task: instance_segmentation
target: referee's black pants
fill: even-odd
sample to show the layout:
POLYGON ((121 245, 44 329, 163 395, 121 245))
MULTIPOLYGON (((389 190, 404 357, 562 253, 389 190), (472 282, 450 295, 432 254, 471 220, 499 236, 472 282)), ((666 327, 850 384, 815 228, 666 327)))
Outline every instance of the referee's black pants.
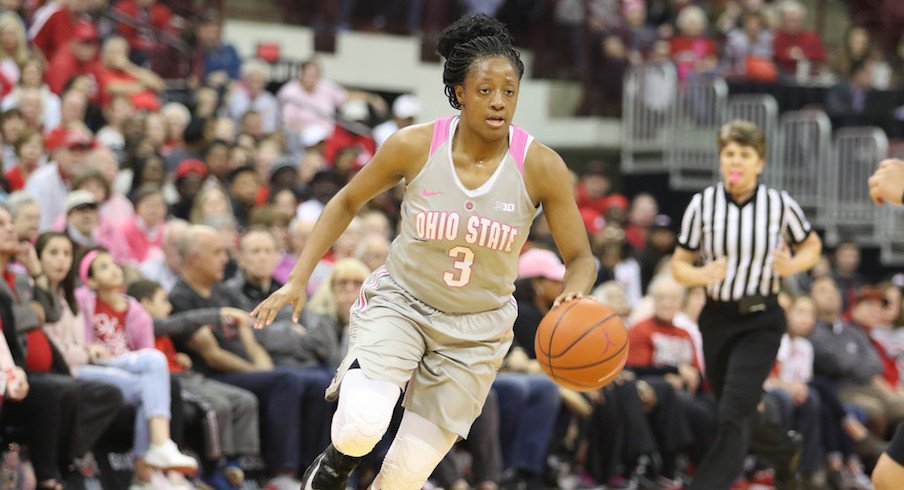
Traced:
POLYGON ((699 324, 702 336, 707 377, 716 397, 718 409, 718 425, 716 438, 700 465, 690 488, 694 490, 728 490, 743 469, 743 462, 749 448, 777 465, 785 464, 790 449, 788 437, 778 426, 768 423, 756 410, 763 392, 763 384, 774 364, 782 336, 786 330, 785 314, 774 297, 769 297, 764 311, 741 315, 737 302, 718 302, 709 300, 701 313, 699 324))

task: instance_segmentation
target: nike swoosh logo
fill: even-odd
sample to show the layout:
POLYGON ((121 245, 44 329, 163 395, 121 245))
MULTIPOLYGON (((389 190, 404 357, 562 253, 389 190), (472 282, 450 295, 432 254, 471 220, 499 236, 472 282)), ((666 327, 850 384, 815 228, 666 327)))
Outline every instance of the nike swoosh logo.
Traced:
POLYGON ((428 198, 438 196, 442 194, 442 192, 438 191, 433 191, 433 192, 425 190, 424 188, 421 192, 421 196, 425 198, 428 198))

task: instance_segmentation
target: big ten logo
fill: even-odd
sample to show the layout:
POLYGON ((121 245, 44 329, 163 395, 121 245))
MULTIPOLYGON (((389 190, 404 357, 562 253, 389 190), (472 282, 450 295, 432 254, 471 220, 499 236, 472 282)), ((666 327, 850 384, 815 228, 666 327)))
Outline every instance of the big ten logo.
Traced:
POLYGON ((495 210, 503 212, 515 212, 515 207, 514 203, 508 203, 496 201, 495 206, 495 210))

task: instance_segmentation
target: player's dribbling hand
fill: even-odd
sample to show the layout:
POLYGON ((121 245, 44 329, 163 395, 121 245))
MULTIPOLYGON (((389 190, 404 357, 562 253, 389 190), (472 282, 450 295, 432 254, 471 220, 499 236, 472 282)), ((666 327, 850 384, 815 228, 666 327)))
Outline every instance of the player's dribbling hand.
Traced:
POLYGON ((297 285, 293 282, 288 282, 263 301, 251 312, 251 316, 256 319, 255 328, 259 329, 271 325, 280 309, 287 305, 291 305, 293 309, 292 318, 293 322, 298 323, 298 319, 306 301, 305 289, 304 285, 297 285))
POLYGON ((887 202, 899 205, 902 204, 902 195, 904 195, 904 161, 896 159, 889 159, 881 162, 878 169, 875 172, 868 180, 870 196, 877 204, 881 205, 887 202))
POLYGON ((579 300, 584 298, 584 294, 579 291, 566 291, 559 295, 555 300, 553 304, 553 308, 559 306, 560 304, 574 300, 579 300))

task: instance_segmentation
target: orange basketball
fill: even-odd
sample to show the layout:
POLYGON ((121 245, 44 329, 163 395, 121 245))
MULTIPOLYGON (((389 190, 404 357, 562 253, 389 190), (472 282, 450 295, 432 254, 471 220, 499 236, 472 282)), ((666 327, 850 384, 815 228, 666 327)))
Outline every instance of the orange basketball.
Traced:
POLYGON ((560 386, 580 391, 594 391, 611 382, 624 367, 628 354, 628 335, 623 321, 609 308, 589 298, 564 303, 553 309, 544 317, 538 328, 535 339, 535 348, 537 360, 546 374, 560 386))

